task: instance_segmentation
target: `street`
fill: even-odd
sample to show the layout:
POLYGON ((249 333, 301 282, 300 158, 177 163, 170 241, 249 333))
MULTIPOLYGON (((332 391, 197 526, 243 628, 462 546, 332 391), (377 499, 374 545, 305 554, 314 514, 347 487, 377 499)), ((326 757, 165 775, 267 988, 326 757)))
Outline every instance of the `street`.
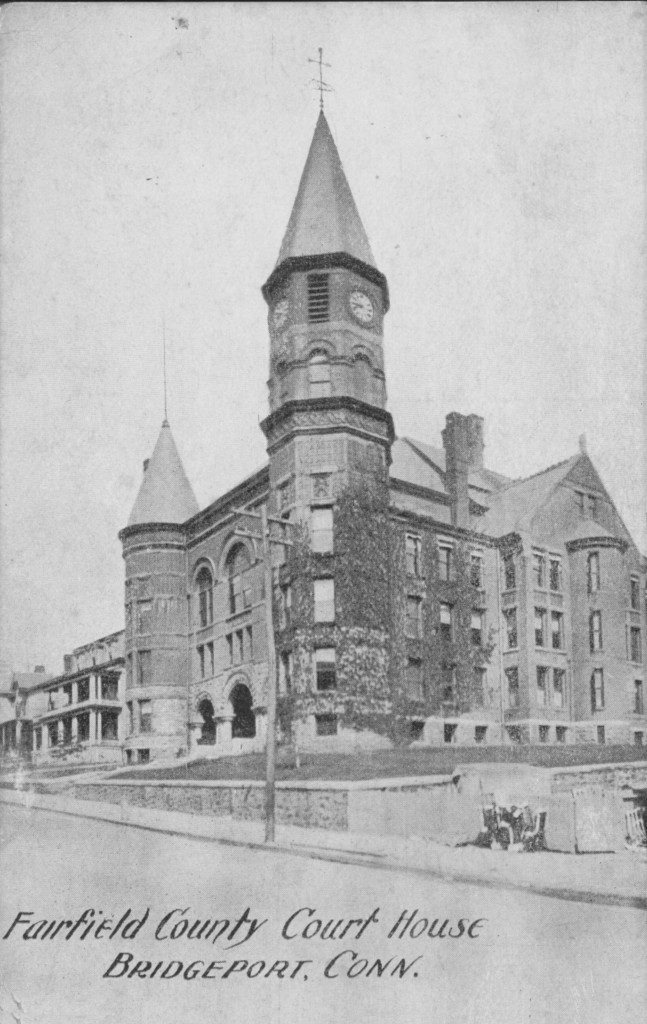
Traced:
POLYGON ((187 1024, 314 1021, 491 1022, 516 1024, 555 1021, 620 1024, 643 1019, 646 1004, 647 915, 641 911, 546 898, 515 891, 446 883, 423 876, 224 845, 45 812, 4 806, 0 874, 2 880, 0 1024, 119 1023, 187 1024))

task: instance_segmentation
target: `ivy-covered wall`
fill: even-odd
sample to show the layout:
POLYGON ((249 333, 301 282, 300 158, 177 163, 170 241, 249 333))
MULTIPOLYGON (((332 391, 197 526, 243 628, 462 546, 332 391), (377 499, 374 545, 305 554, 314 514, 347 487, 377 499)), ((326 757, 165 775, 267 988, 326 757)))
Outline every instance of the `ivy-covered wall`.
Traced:
POLYGON ((475 681, 474 668, 487 666, 494 648, 487 628, 480 646, 473 643, 471 627, 472 610, 484 607, 482 591, 470 582, 470 541, 454 536, 451 579, 441 580, 435 526, 420 517, 408 517, 389 508, 386 488, 380 475, 372 482, 358 479, 338 496, 334 511, 334 551, 330 554, 312 553, 306 527, 298 527, 280 583, 291 586, 290 623, 276 635, 279 654, 291 654, 290 688, 279 698, 279 718, 284 734, 303 732, 303 724, 317 714, 336 714, 339 729, 377 735, 399 745, 413 739, 412 721, 434 716, 457 716, 481 707, 489 698, 475 681), (331 578, 335 581, 335 624, 315 623, 314 609, 314 579, 331 578), (319 692, 315 683, 315 648, 335 647, 337 688, 319 692), (420 598, 420 636, 407 637, 407 598, 420 598), (406 539, 408 532, 420 538, 420 557, 415 575, 407 572, 406 539), (440 624, 441 601, 453 606, 452 640, 445 639, 440 624), (420 663, 421 686, 413 691, 406 671, 409 658, 420 663), (449 671, 453 670, 452 692, 447 691, 449 671))

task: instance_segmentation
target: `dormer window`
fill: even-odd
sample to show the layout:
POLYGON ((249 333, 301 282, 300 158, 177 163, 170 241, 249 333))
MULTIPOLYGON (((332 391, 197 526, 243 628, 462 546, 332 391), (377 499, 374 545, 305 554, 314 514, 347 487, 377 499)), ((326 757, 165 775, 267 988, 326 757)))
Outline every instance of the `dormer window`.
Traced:
POLYGON ((329 278, 327 274, 308 274, 307 283, 308 311, 308 321, 312 323, 319 323, 329 321, 329 278))

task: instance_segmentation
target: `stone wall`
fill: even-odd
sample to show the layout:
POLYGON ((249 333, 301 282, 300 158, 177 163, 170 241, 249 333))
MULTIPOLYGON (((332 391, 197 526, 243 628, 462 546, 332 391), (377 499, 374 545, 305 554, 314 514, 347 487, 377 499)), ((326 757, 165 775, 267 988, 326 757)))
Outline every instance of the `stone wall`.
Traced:
MULTIPOLYGON (((262 783, 225 784, 182 782, 126 783, 114 782, 78 784, 74 786, 74 796, 79 799, 131 805, 205 815, 231 817, 236 820, 264 820, 265 789, 262 783)), ((348 829, 348 794, 344 788, 319 788, 291 786, 287 788, 276 787, 276 819, 278 824, 320 828, 343 831, 348 829)))
POLYGON ((575 788, 599 786, 609 789, 628 787, 647 786, 647 765, 644 761, 579 767, 551 769, 551 792, 555 793, 569 791, 575 788))

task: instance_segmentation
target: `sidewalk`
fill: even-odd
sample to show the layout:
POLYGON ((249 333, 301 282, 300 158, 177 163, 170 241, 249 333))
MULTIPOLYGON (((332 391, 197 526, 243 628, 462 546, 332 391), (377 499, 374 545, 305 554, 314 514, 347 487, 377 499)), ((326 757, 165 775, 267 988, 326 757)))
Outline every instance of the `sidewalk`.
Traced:
POLYGON ((264 822, 238 820, 108 803, 77 800, 71 797, 0 789, 0 803, 50 811, 231 844, 323 859, 362 864, 385 870, 405 870, 457 882, 519 889, 539 895, 647 910, 647 852, 573 855, 547 852, 511 854, 472 847, 448 847, 415 837, 410 839, 285 826, 277 826, 275 844, 271 847, 264 844, 264 822))

